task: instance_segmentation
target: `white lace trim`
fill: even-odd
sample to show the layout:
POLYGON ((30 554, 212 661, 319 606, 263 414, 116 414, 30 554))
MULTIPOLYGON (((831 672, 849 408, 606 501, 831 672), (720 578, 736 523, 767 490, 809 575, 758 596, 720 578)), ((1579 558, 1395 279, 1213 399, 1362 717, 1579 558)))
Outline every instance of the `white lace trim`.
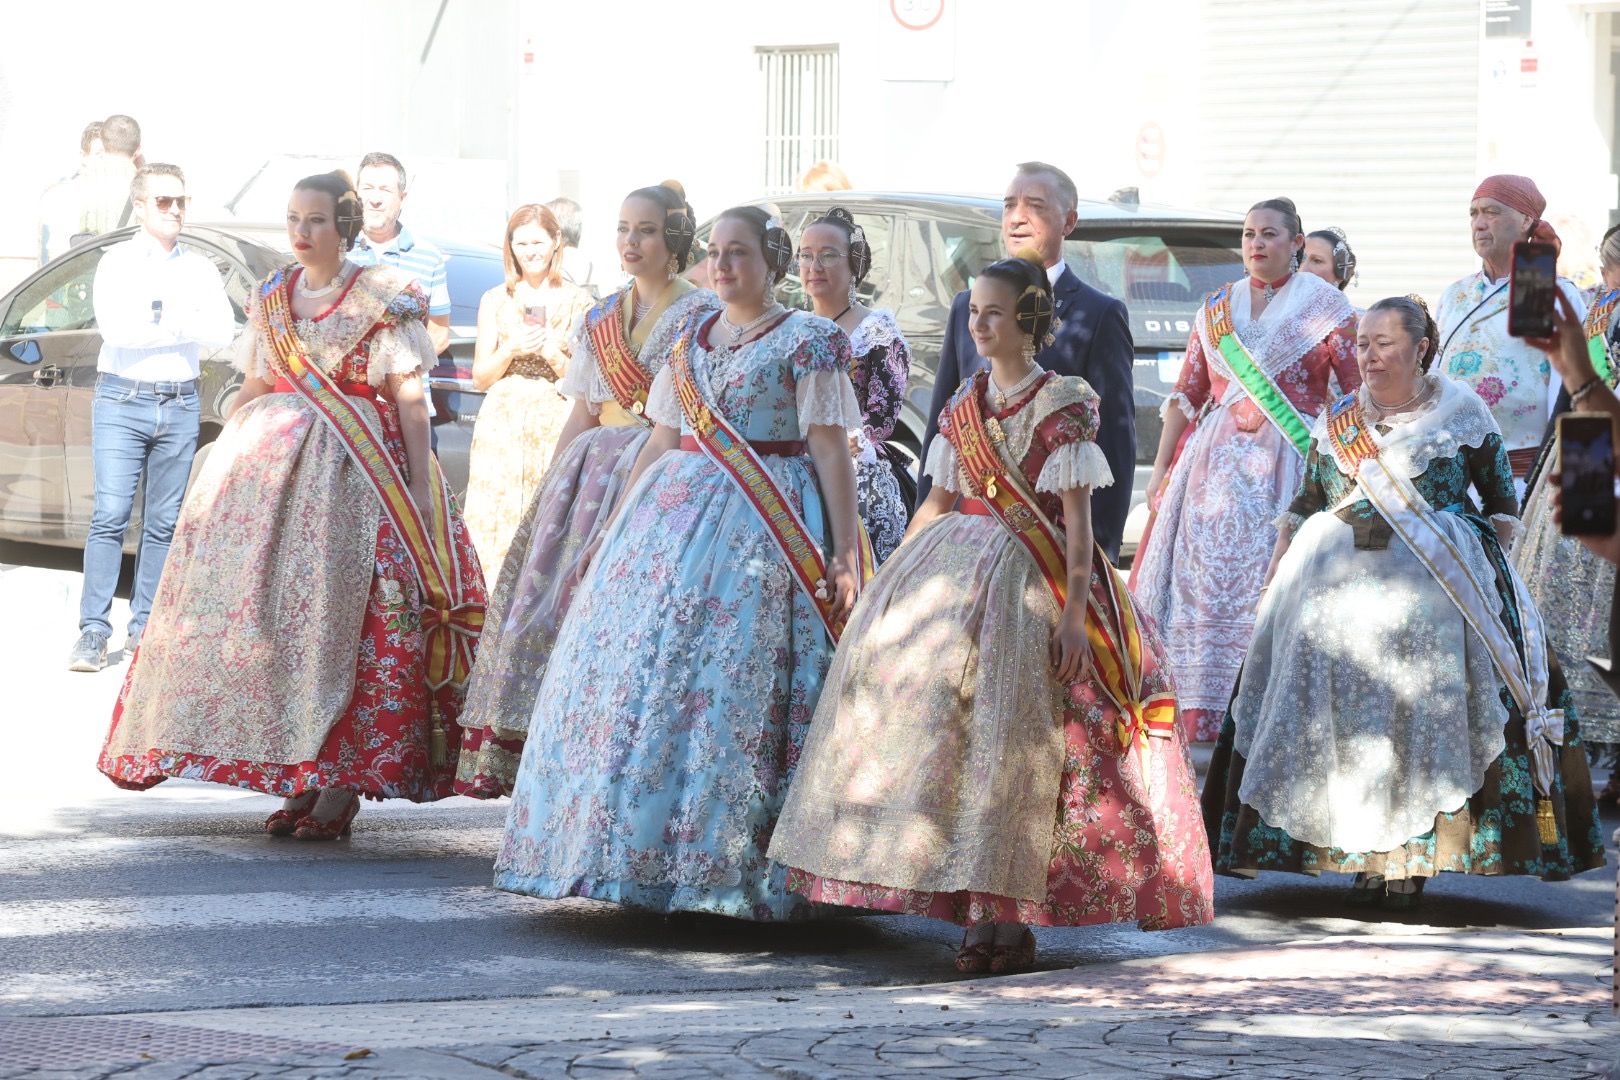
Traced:
MULTIPOLYGON (((367 366, 367 380, 370 386, 383 386, 388 375, 427 374, 435 362, 433 347, 425 326, 420 320, 406 319, 395 325, 378 329, 372 337, 367 366)), ((266 331, 255 328, 239 338, 232 360, 233 366, 247 376, 272 382, 274 371, 266 331)), ((310 357, 328 376, 340 369, 347 354, 332 355, 315 352, 302 333, 298 334, 310 357)))
MULTIPOLYGON (((1456 457, 1464 448, 1478 448, 1490 434, 1500 436, 1500 430, 1488 407, 1471 389, 1438 372, 1431 372, 1426 378, 1438 391, 1421 405, 1409 411, 1384 418, 1378 422, 1392 426, 1388 435, 1380 433, 1375 425, 1369 434, 1380 449, 1380 458, 1395 471, 1411 479, 1419 478, 1435 459, 1456 457)), ((1327 430, 1328 409, 1313 425, 1312 438, 1322 455, 1335 463, 1327 430)), ((1367 391, 1358 391, 1363 408, 1368 409, 1367 391)))
POLYGON ((682 414, 673 379, 673 369, 665 366, 654 379, 645 409, 645 415, 655 423, 680 430, 682 425, 682 414))
POLYGON ((929 477, 935 486, 948 491, 957 492, 961 490, 958 479, 958 456, 953 445, 942 435, 936 435, 930 446, 923 469, 923 474, 929 477))
POLYGON ((795 394, 800 436, 807 438, 812 425, 831 425, 840 427, 850 432, 860 432, 865 419, 847 372, 836 368, 812 370, 796 380, 795 394))
POLYGON ((1523 522, 1515 515, 1503 513, 1494 513, 1488 516, 1493 526, 1506 525, 1506 530, 1498 529, 1498 537, 1504 550, 1510 550, 1515 546, 1523 530, 1523 522))
MULTIPOLYGON (((1354 314, 1347 298, 1335 288, 1310 273, 1296 272, 1276 295, 1258 320, 1250 316, 1251 298, 1246 279, 1232 284, 1230 308, 1234 332, 1260 369, 1273 378, 1300 359, 1354 314)), ((1233 384, 1227 393, 1246 393, 1230 371, 1215 342, 1209 338, 1208 320, 1200 318, 1198 324, 1207 364, 1233 384)))
POLYGON ((1105 456, 1096 442, 1082 441, 1061 446, 1049 456, 1037 479, 1036 488, 1038 492, 1057 494, 1077 488, 1088 487, 1095 489, 1112 486, 1114 478, 1105 456))
POLYGON ((1306 519, 1300 514, 1285 510, 1272 520, 1271 525, 1279 531, 1287 530, 1291 532, 1297 532, 1306 519))
POLYGON ((1195 421, 1197 417, 1197 411, 1186 394, 1178 391, 1169 395, 1161 405, 1159 412, 1161 421, 1166 420, 1172 408, 1178 408, 1189 422, 1195 421))
MULTIPOLYGON (((586 328, 588 313, 577 318, 570 339, 574 357, 581 361, 572 363, 557 387, 560 393, 572 399, 585 401, 592 416, 600 415, 602 403, 615 399, 601 372, 599 358, 586 328)), ((708 289, 696 289, 677 298, 666 308, 654 325, 636 358, 643 369, 656 376, 666 363, 676 336, 692 313, 716 309, 720 304, 716 295, 708 289)))
POLYGON ((872 309, 849 335, 851 350, 854 356, 861 356, 880 346, 887 346, 903 338, 892 312, 886 309, 872 309))

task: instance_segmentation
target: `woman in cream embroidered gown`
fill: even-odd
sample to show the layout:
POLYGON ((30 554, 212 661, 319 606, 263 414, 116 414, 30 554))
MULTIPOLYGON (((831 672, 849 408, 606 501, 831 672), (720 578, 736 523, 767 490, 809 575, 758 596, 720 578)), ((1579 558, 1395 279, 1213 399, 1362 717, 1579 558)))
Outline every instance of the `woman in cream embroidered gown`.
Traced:
POLYGON ((563 280, 561 229, 551 211, 540 204, 520 206, 508 220, 503 245, 506 282, 489 290, 480 301, 472 380, 486 394, 477 416, 470 453, 465 517, 491 585, 501 568, 511 540, 552 460, 572 406, 558 386, 570 366, 571 330, 592 300, 588 292, 563 280))
MULTIPOLYGON (((760 513, 728 473, 681 438, 693 436, 674 391, 674 360, 657 375, 646 410, 656 426, 560 631, 534 709, 495 870, 496 888, 547 898, 574 895, 666 912, 694 910, 759 921, 806 917, 811 905, 786 889, 786 871, 764 855, 831 657, 832 645, 815 603, 795 579, 760 513)), ((725 310, 691 323, 676 346, 706 398, 751 443, 829 561, 826 575, 837 619, 847 613, 856 592, 858 524, 848 435, 862 420, 848 376, 848 339, 829 321, 769 302, 770 289, 792 260, 792 241, 761 210, 747 206, 723 212, 711 233, 707 268, 725 310)))
MULTIPOLYGON (((1564 709, 1563 750, 1554 749, 1553 835, 1540 833, 1525 717, 1498 674, 1485 644, 1436 578, 1336 461, 1325 417, 1317 422, 1304 480, 1287 513, 1251 650, 1218 742, 1203 795, 1205 820, 1218 872, 1249 876, 1263 870, 1358 872, 1353 901, 1405 908, 1414 905, 1423 880, 1443 871, 1490 875, 1530 874, 1554 881, 1603 864, 1603 848, 1577 718, 1554 663, 1545 704, 1564 709)), ((1437 337, 1433 321, 1416 302, 1399 297, 1372 305, 1359 330, 1364 388, 1334 406, 1334 415, 1359 399, 1382 465, 1411 481, 1492 603, 1499 603, 1515 652, 1525 655, 1526 634, 1541 634, 1537 611, 1519 606, 1502 542, 1517 526, 1513 481, 1499 430, 1489 410, 1472 391, 1441 374, 1425 374, 1437 337)))
MULTIPOLYGON (((1155 510, 1130 579, 1136 598, 1156 623, 1172 668, 1189 737, 1202 741, 1215 738, 1252 633, 1261 580, 1277 533, 1272 523, 1291 497, 1302 475, 1303 456, 1245 391, 1208 335, 1207 321, 1201 311, 1175 390, 1163 407, 1164 426, 1149 491, 1155 510)), ((1313 275, 1290 270, 1304 237, 1291 201, 1278 199, 1256 205, 1244 220, 1243 255, 1250 277, 1231 286, 1231 315, 1235 334, 1308 425, 1326 402, 1330 375, 1347 391, 1360 384, 1354 363, 1355 316, 1345 295, 1313 275)))
MULTIPOLYGON (((1126 922, 1161 929, 1206 923, 1213 917, 1211 864, 1196 812, 1197 793, 1186 741, 1171 714, 1159 739, 1121 729, 1128 720, 1095 680, 1085 636, 1087 599, 1105 604, 1109 584, 1093 576, 1089 489, 1114 481, 1097 443, 1098 395, 1081 379, 1044 372, 1021 348, 1048 332, 1052 299, 1040 264, 1009 259, 987 269, 971 289, 969 324, 980 353, 992 360, 990 373, 965 383, 944 413, 926 467, 935 484, 902 545, 863 594, 840 645, 769 855, 795 869, 788 882, 811 900, 950 920, 969 928, 957 961, 959 971, 1011 971, 1033 963, 1033 940, 1024 927, 1126 922), (984 482, 961 471, 954 409, 964 395, 977 395, 1008 475, 1019 475, 1046 517, 1074 536, 1067 554, 1071 599, 1061 611, 1032 554, 974 498, 984 482), (1019 296, 1043 296, 1046 315, 1019 320, 1019 296)), ((1172 691, 1149 627, 1142 630, 1143 699, 1172 691)))
POLYGON ((595 340, 599 337, 613 350, 622 342, 642 384, 648 386, 667 361, 672 344, 689 319, 715 310, 719 299, 676 276, 687 266, 696 220, 678 183, 670 181, 630 193, 621 207, 616 236, 623 268, 632 275, 632 284, 595 305, 573 328, 570 365, 558 389, 574 403, 551 467, 519 526, 492 592, 479 654, 460 719, 464 731, 456 791, 477 798, 495 798, 510 794, 534 704, 556 636, 583 574, 582 554, 602 528, 625 489, 625 481, 651 430, 632 399, 628 409, 620 404, 604 372, 605 359, 595 340))
MULTIPOLYGON (((324 840, 338 834, 358 809, 358 796, 431 801, 451 794, 455 763, 441 727, 454 724, 461 691, 452 685, 429 689, 423 658, 422 600, 410 554, 346 447, 288 382, 267 341, 264 308, 256 291, 237 364, 246 377, 235 409, 186 501, 146 635, 123 688, 98 766, 119 786, 143 790, 169 777, 206 780, 288 797, 266 825, 271 834, 324 840)), ((349 399, 406 475, 418 506, 428 506, 427 470, 433 469, 421 376, 434 357, 425 328, 426 298, 405 276, 387 267, 356 268, 341 257, 359 226, 359 200, 340 173, 300 181, 289 206, 288 231, 300 263, 286 284, 298 343, 349 399)), ((465 526, 452 510, 450 528, 470 599, 482 601, 482 580, 465 526)))

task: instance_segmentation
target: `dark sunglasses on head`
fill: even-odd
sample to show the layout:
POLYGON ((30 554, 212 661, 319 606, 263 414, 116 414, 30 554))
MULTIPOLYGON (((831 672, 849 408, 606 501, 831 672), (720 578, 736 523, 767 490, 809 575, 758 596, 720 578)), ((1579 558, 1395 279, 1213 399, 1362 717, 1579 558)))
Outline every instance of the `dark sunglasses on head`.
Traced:
POLYGON ((183 212, 187 206, 188 196, 171 196, 161 195, 151 197, 151 201, 159 212, 169 212, 173 207, 183 212))

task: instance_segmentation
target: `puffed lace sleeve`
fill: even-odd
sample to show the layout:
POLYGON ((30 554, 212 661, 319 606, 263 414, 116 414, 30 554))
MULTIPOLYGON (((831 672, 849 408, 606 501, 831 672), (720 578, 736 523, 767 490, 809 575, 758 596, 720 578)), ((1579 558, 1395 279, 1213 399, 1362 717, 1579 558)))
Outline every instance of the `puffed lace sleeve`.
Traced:
POLYGON ((836 426, 854 434, 863 428, 864 417, 848 373, 852 361, 849 340, 842 330, 828 320, 811 317, 801 331, 791 361, 795 385, 796 406, 800 436, 807 438, 812 425, 836 426))
POLYGON ((602 398, 596 395, 597 386, 601 381, 594 350, 586 330, 588 310, 576 316, 568 337, 571 360, 562 377, 556 385, 558 392, 569 399, 585 402, 591 415, 599 415, 602 398))
POLYGON ((237 340, 232 359, 233 366, 247 377, 271 381, 273 376, 263 310, 258 290, 254 289, 248 302, 246 328, 237 340))
POLYGON ((673 367, 666 366, 655 378, 650 389, 645 411, 646 417, 654 422, 679 431, 682 426, 682 414, 674 383, 673 367))
POLYGON ((1078 398, 1061 405, 1039 421, 1036 434, 1050 453, 1037 478, 1036 488, 1039 492, 1056 494, 1082 487, 1099 488, 1112 485, 1114 477, 1105 457, 1095 441, 1101 423, 1098 396, 1088 386, 1081 389, 1078 398))
POLYGON ((1171 408, 1178 408, 1189 421, 1196 420, 1199 411, 1210 397, 1211 387, 1210 375, 1199 331, 1195 329, 1191 332, 1186 348, 1182 368, 1174 388, 1161 407, 1161 420, 1165 417, 1171 408))
POLYGON ((381 386, 388 376, 426 376, 436 362, 435 352, 425 324, 428 307, 427 294, 413 282, 397 295, 389 304, 372 339, 367 371, 369 384, 381 386))
POLYGON ((942 413, 940 420, 940 432, 931 443, 922 471, 925 476, 929 477, 936 488, 959 493, 961 488, 958 476, 958 456, 954 446, 945 435, 949 425, 949 416, 942 413))

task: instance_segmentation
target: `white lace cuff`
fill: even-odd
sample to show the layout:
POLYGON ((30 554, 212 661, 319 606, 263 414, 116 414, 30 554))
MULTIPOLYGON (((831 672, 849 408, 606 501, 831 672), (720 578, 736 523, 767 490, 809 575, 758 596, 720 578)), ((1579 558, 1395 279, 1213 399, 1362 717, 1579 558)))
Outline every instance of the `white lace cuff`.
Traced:
POLYGON ((1505 549, 1511 548, 1517 541, 1523 529, 1523 521, 1514 515, 1503 513, 1490 514, 1489 520, 1496 529, 1499 541, 1505 549))
POLYGON ((654 422, 680 431, 682 424, 682 413, 674 385, 673 368, 665 367, 654 380, 650 390, 645 412, 646 417, 654 422))
POLYGON ((368 369, 368 382, 374 386, 381 386, 389 375, 419 375, 425 378, 435 363, 433 348, 424 323, 416 319, 407 319, 394 326, 380 328, 374 336, 368 369))
POLYGON ((923 469, 923 474, 931 478, 934 485, 944 490, 957 492, 961 490, 958 478, 958 457, 954 447, 944 436, 936 435, 930 446, 923 469))
POLYGON ((811 425, 833 425, 851 432, 862 430, 864 418, 850 380, 846 372, 839 368, 824 368, 807 372, 796 380, 796 402, 801 438, 807 438, 811 425))
POLYGON ((269 381, 270 369, 268 347, 264 332, 250 325, 247 331, 238 340, 232 361, 234 367, 248 377, 269 381))
POLYGON ((1303 516, 1294 512, 1285 510, 1271 521, 1271 525, 1280 532, 1287 531, 1291 534, 1298 531, 1305 521, 1303 516))
POLYGON ((1078 441, 1061 446, 1048 458, 1037 479, 1036 488, 1038 492, 1056 494, 1082 487, 1101 488, 1112 485, 1114 478, 1105 456, 1094 441, 1078 441))
POLYGON ((571 359, 556 386, 559 393, 573 400, 585 402, 593 416, 600 413, 600 401, 605 400, 606 388, 601 378, 594 351, 583 332, 584 316, 580 315, 570 335, 571 359))
POLYGON ((1187 395, 1181 392, 1174 392, 1165 399, 1161 406, 1160 413, 1161 421, 1165 419, 1173 407, 1179 408, 1189 422, 1197 419, 1197 412, 1187 395))

